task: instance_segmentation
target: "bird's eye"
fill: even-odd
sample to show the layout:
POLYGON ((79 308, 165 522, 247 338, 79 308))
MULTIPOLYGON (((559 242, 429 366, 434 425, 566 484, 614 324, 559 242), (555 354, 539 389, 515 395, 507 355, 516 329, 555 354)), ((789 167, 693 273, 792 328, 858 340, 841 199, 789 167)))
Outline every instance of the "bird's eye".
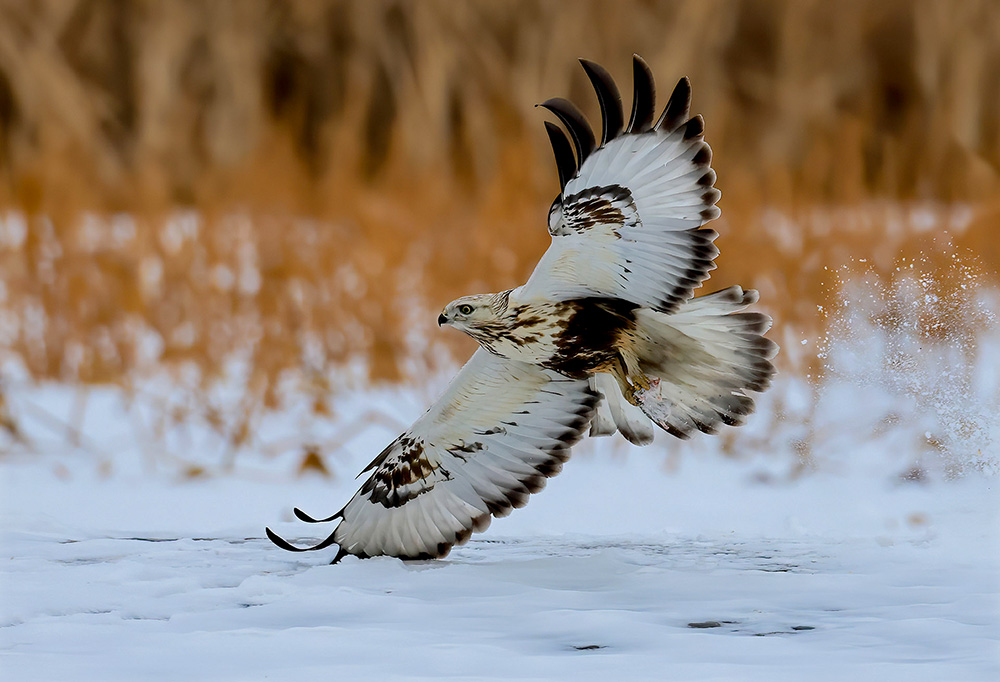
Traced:
POLYGON ((463 315, 470 315, 473 311, 473 306, 466 304, 464 304, 458 307, 458 312, 463 315))

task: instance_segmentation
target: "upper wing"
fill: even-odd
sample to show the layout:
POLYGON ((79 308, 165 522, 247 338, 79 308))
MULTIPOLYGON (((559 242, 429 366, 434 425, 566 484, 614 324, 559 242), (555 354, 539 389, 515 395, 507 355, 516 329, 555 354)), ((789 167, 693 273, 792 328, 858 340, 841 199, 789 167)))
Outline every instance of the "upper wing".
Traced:
MULTIPOLYGON (((599 397, 590 389, 587 380, 573 380, 535 366, 492 355, 480 348, 454 379, 442 397, 405 433, 390 444, 362 473, 373 472, 343 509, 324 521, 341 520, 334 532, 314 549, 340 544, 339 558, 347 553, 365 557, 385 555, 414 559, 445 556, 454 544, 463 544, 473 532, 485 530, 492 515, 500 517, 527 503, 529 494, 544 488, 546 478, 557 474, 569 456, 569 449, 588 427, 599 397)), ((267 529, 269 538, 284 549, 299 550, 267 529)), ((297 510, 295 514, 305 521, 317 521, 297 510)))
POLYGON ((634 91, 632 116, 625 129, 620 96, 612 77, 597 64, 580 60, 598 93, 603 119, 601 144, 598 148, 589 124, 573 104, 557 97, 542 104, 558 116, 571 135, 576 158, 563 131, 552 123, 546 123, 558 166, 562 191, 550 210, 549 225, 552 243, 517 296, 522 299, 541 298, 560 300, 590 296, 615 297, 662 312, 673 312, 708 276, 719 250, 712 244, 718 233, 701 226, 719 216, 719 191, 713 187, 717 175, 710 167, 711 149, 703 139, 704 124, 700 115, 689 119, 690 85, 686 78, 679 81, 659 119, 654 123, 654 87, 651 73, 640 57, 634 55, 634 91))

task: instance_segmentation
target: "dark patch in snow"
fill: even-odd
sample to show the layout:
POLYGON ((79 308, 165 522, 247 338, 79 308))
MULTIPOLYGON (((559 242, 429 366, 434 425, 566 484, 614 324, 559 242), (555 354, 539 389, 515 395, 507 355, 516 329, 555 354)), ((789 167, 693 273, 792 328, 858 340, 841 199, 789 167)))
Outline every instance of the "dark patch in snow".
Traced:
POLYGON ((753 633, 754 636, 761 637, 776 635, 794 634, 798 632, 814 630, 815 626, 798 625, 800 626, 791 626, 789 630, 769 631, 771 632, 753 633))
POLYGON ((113 557, 79 558, 69 559, 60 559, 54 560, 56 563, 64 565, 74 565, 79 566, 103 564, 117 562, 125 557, 119 556, 115 556, 113 557))
POLYGON ((737 625, 740 621, 724 620, 721 621, 709 620, 708 621, 687 623, 689 628, 704 629, 718 628, 724 625, 737 625))

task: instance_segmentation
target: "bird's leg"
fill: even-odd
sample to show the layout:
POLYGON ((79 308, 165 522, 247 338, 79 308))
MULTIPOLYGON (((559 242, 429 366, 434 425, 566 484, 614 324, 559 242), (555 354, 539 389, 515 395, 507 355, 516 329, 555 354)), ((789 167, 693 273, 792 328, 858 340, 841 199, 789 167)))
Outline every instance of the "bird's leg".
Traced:
POLYGON ((633 390, 627 378, 627 371, 620 356, 610 365, 610 372, 617 382, 624 397, 631 403, 635 404, 634 399, 633 390))
POLYGON ((611 373, 616 380, 624 397, 630 403, 636 406, 641 406, 641 402, 636 394, 641 390, 647 390, 652 386, 643 373, 638 371, 633 374, 630 374, 624 358, 619 354, 618 358, 611 364, 611 373))
POLYGON ((638 390, 646 391, 652 388, 653 384, 645 374, 640 372, 629 377, 638 390))

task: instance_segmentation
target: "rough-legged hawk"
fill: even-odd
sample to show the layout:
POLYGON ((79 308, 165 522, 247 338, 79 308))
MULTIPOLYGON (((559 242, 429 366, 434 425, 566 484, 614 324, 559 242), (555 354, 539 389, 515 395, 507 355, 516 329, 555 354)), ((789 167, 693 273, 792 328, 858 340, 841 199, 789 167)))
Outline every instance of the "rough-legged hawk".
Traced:
MULTIPOLYGON (((653 441, 653 424, 684 440, 695 431, 714 434, 721 424, 740 425, 755 406, 749 391, 763 391, 770 383, 777 346, 762 336, 771 325, 768 316, 746 310, 758 296, 737 286, 696 298, 691 296, 714 268, 716 232, 702 226, 719 216, 711 149, 703 139, 703 118, 689 115, 690 83, 681 78, 658 119, 655 115, 653 78, 644 61, 635 55, 632 112, 626 126, 619 92, 608 72, 595 63, 580 60, 598 95, 603 121, 599 142, 579 109, 560 97, 541 104, 559 118, 569 135, 552 123, 545 124, 556 158, 561 189, 547 216, 552 243, 525 284, 499 293, 463 297, 447 305, 437 320, 473 336, 481 345, 435 404, 369 464, 370 478, 340 511, 322 520, 294 510, 306 522, 340 521, 330 537, 309 550, 339 545, 338 560, 345 555, 420 558, 441 557, 498 518, 523 505, 559 471, 582 434, 607 435, 618 431, 638 446, 653 441)), ((303 552, 269 530, 269 538, 284 549, 303 552)))

